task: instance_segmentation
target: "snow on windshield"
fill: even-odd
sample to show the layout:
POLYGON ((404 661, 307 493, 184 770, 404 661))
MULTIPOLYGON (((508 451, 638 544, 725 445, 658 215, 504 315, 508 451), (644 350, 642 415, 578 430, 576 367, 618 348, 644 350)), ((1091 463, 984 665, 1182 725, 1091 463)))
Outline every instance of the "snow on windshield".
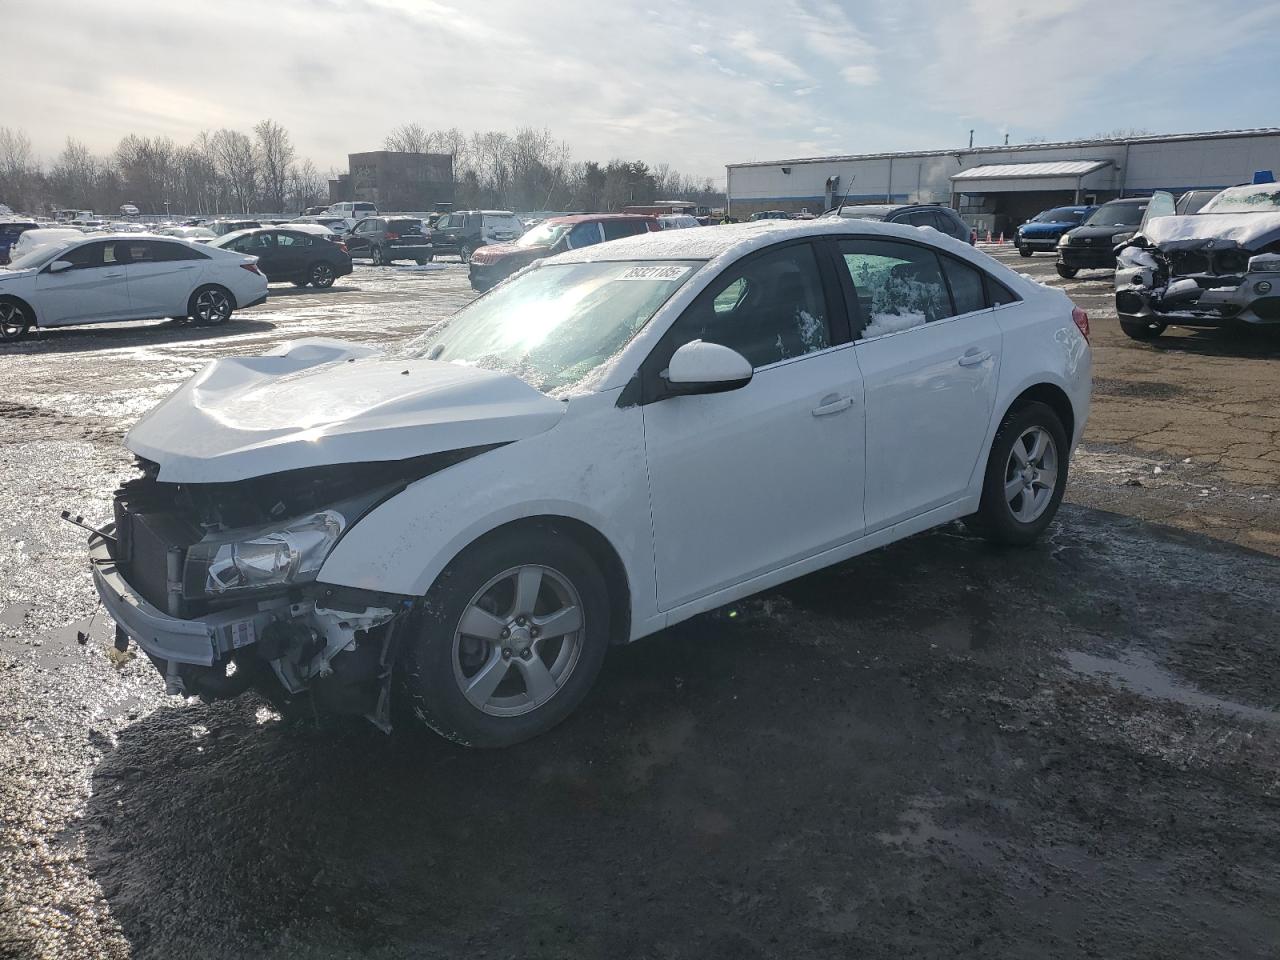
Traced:
POLYGON ((1280 184, 1266 184, 1227 189, 1222 191, 1201 208, 1201 213, 1231 213, 1274 212, 1280 209, 1280 184))

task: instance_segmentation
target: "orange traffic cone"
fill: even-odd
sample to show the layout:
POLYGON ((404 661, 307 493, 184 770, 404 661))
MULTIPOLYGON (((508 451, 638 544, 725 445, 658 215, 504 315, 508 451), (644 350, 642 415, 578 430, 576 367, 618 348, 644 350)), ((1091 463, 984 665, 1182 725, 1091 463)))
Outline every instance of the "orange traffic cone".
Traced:
POLYGON ((997 242, 1002 245, 1005 241, 1003 232, 1002 231, 999 235, 997 242))
POLYGON ((991 244, 992 240, 992 234, 989 228, 986 234, 986 242, 991 244))

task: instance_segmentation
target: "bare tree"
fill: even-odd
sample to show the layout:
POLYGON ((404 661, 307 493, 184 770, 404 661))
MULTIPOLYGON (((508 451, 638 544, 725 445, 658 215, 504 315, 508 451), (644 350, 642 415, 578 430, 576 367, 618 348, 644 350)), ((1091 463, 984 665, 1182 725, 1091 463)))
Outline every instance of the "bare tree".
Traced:
POLYGON ((433 144, 435 135, 416 123, 406 123, 394 129, 384 140, 384 149, 391 151, 412 152, 425 153, 430 151, 433 144))
POLYGON ((265 202, 272 212, 283 213, 285 208, 285 200, 291 169, 296 158, 296 153, 287 130, 273 120, 265 119, 254 126, 255 152, 265 202))
POLYGON ((304 159, 302 163, 294 166, 290 172, 288 192, 291 209, 301 212, 308 207, 322 202, 327 196, 327 181, 310 159, 304 159))
POLYGON ((256 196, 257 188, 257 166, 253 143, 245 133, 224 128, 213 134, 209 142, 215 167, 220 177, 225 180, 239 213, 248 213, 256 196))
POLYGON ((105 165, 93 155, 85 144, 68 136, 64 149, 55 162, 49 174, 49 184, 51 191, 61 204, 91 210, 99 198, 96 196, 101 169, 105 165))
POLYGON ((21 130, 0 127, 0 202, 6 202, 18 209, 35 209, 39 200, 38 193, 40 169, 34 158, 29 137, 21 130))

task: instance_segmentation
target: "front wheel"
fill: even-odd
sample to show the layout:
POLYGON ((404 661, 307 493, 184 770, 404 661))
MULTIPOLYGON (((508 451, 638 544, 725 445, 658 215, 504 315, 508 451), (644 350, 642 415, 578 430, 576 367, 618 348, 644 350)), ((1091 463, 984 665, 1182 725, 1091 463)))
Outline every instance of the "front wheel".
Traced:
POLYGON ((219 325, 228 321, 234 309, 234 304, 229 292, 222 287, 208 286, 199 289, 192 294, 188 306, 188 315, 192 321, 206 325, 219 325))
POLYGON ((1079 272, 1078 268, 1071 268, 1060 262, 1056 264, 1056 269, 1059 276, 1065 279, 1074 279, 1079 272))
POLYGON ((1123 333, 1134 340, 1143 341, 1151 341, 1162 335, 1167 325, 1162 322, 1154 321, 1145 321, 1137 318, 1127 319, 1121 315, 1120 324, 1123 333))
POLYGON ((1021 245, 1018 249, 1020 256, 1025 258, 1029 258, 1034 255, 1034 251, 1029 248, 1021 245))
POLYGON ((489 537, 467 549, 449 565, 428 594, 419 619, 418 635, 408 640, 403 673, 404 690, 413 713, 435 731, 463 745, 487 748, 510 746, 546 732, 567 717, 584 698, 599 672, 608 644, 610 608, 606 584, 587 551, 550 525, 489 537))
POLYGON ((308 275, 308 281, 317 288, 327 288, 333 285, 337 276, 333 267, 327 263, 322 262, 311 265, 308 275))
POLYGON ((24 337, 32 324, 32 320, 25 306, 20 302, 13 300, 0 300, 0 342, 14 342, 24 337))
POLYGON ((474 247, 468 244, 463 246, 460 251, 459 256, 462 263, 469 263, 474 252, 474 247))
POLYGON ((376 266, 381 266, 386 265, 387 262, 381 248, 375 245, 371 247, 370 255, 372 264, 376 266))
POLYGON ((1033 402, 1016 407, 1007 414, 994 438, 985 473, 979 512, 965 519, 966 525, 993 542, 1014 545, 1027 545, 1036 540, 1052 520, 1060 504, 1067 480, 1069 439, 1058 415, 1048 404, 1033 402))

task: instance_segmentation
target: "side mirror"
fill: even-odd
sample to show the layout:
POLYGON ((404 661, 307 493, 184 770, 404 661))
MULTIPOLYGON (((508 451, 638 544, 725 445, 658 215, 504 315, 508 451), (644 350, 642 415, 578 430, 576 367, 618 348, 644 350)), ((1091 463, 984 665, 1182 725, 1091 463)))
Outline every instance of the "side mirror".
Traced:
POLYGON ((727 392, 744 386, 752 380, 753 372, 750 362, 735 350, 719 344, 693 340, 675 350, 667 369, 662 375, 672 395, 685 395, 727 392))
POLYGON ((65 260, 55 260, 49 265, 48 272, 51 273, 60 273, 70 269, 73 267, 73 263, 65 260))

